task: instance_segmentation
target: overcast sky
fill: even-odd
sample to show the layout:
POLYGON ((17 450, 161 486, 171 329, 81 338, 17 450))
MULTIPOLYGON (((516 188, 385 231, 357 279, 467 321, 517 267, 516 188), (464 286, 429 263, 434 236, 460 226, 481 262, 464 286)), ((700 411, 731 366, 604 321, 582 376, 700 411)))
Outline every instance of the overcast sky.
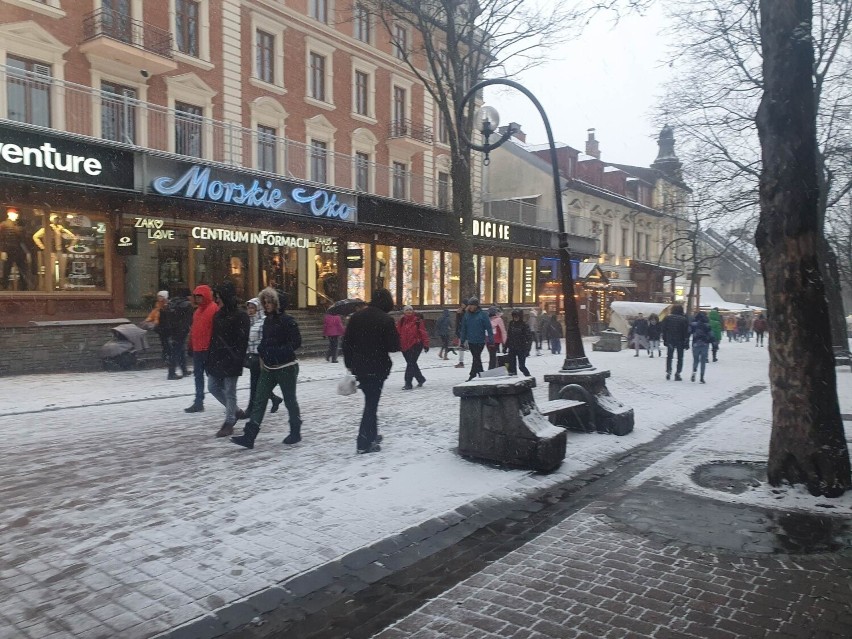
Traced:
MULTIPOLYGON (((551 122, 555 140, 584 151, 588 128, 595 128, 603 160, 647 167, 656 158, 658 129, 651 119, 667 77, 667 69, 661 63, 665 56, 666 41, 661 3, 656 3, 644 16, 624 16, 616 25, 608 17, 600 17, 588 26, 580 38, 550 53, 553 60, 517 78, 542 104, 551 122)), ((499 110, 502 125, 512 121, 521 123, 529 144, 545 144, 546 138, 543 125, 535 107, 523 94, 510 89, 490 87, 486 91, 486 102, 499 110)))

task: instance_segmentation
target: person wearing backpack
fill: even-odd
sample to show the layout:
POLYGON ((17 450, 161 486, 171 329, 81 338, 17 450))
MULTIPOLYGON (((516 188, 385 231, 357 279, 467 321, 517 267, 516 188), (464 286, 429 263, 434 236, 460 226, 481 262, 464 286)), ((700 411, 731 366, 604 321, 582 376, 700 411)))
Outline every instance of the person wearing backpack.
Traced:
POLYGON ((497 357, 498 352, 502 347, 505 353, 505 343, 507 335, 505 324, 498 309, 493 306, 488 309, 488 314, 492 329, 493 335, 493 342, 488 344, 487 348, 489 355, 489 370, 496 368, 498 366, 497 357))
POLYGON ((429 337, 423 325, 423 320, 415 314, 412 306, 406 305, 403 309, 403 314, 397 325, 400 342, 400 348, 407 364, 404 376, 404 385, 403 390, 413 390, 412 381, 417 378, 417 387, 422 387, 426 380, 419 368, 417 361, 422 352, 428 352, 429 346, 429 337))
POLYGON ((534 340, 534 336, 529 326, 528 322, 524 321, 521 309, 514 309, 511 313, 511 319, 507 328, 507 336, 506 345, 508 349, 508 370, 510 375, 516 375, 519 369, 524 375, 529 377, 530 373, 525 364, 526 359, 530 352, 534 340))

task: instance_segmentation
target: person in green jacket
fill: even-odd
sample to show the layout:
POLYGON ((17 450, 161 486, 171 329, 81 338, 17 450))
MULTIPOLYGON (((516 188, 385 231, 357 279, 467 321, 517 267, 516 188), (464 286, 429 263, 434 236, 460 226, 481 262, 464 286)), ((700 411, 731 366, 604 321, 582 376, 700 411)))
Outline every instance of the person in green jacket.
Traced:
POLYGON ((711 330, 714 337, 715 338, 712 347, 712 362, 718 362, 717 355, 722 333, 722 319, 718 307, 714 307, 710 312, 708 316, 711 330))

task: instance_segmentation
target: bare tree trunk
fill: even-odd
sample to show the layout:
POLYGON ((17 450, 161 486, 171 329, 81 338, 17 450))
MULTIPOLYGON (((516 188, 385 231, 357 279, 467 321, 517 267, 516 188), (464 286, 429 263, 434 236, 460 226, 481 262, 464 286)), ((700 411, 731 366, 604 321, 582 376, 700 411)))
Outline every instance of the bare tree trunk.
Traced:
POLYGON ((458 226, 453 226, 453 236, 457 243, 460 258, 459 291, 461 303, 471 296, 479 296, 478 283, 475 276, 476 272, 474 267, 473 258, 472 228, 473 212, 473 200, 471 186, 470 152, 468 148, 467 153, 453 159, 451 168, 453 195, 453 211, 458 221, 458 226))
POLYGON ((769 454, 768 479, 771 484, 804 483, 813 495, 838 496, 850 488, 850 462, 839 409, 827 303, 818 254, 819 239, 816 113, 812 78, 814 55, 811 39, 812 0, 760 0, 761 32, 765 89, 757 116, 763 164, 760 182, 760 220, 755 239, 761 255, 769 318, 770 379, 773 404, 773 424, 769 454))

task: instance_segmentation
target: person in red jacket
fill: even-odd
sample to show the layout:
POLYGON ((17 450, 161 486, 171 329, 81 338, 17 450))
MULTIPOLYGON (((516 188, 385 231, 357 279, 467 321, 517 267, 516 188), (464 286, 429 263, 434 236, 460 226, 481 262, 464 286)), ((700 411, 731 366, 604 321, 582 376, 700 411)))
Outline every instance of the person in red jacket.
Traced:
POLYGON ((198 285, 193 293, 197 307, 194 313, 189 338, 190 347, 192 352, 195 386, 195 401, 191 406, 185 409, 186 413, 202 412, 204 408, 204 394, 206 364, 213 328, 213 319, 219 309, 218 305, 214 302, 212 289, 206 285, 198 285))
POLYGON ((428 352, 429 346, 429 337, 423 325, 423 320, 415 314, 412 306, 406 305, 403 310, 403 315, 396 326, 400 337, 400 348, 407 364, 404 376, 405 384, 402 390, 409 390, 413 388, 412 381, 416 378, 418 382, 418 387, 422 387, 426 380, 419 368, 417 361, 422 352, 428 352))
POLYGON ((329 341, 329 345, 326 356, 326 360, 336 364, 338 360, 338 345, 340 336, 344 334, 345 330, 340 316, 326 313, 324 320, 324 325, 323 334, 329 341))

